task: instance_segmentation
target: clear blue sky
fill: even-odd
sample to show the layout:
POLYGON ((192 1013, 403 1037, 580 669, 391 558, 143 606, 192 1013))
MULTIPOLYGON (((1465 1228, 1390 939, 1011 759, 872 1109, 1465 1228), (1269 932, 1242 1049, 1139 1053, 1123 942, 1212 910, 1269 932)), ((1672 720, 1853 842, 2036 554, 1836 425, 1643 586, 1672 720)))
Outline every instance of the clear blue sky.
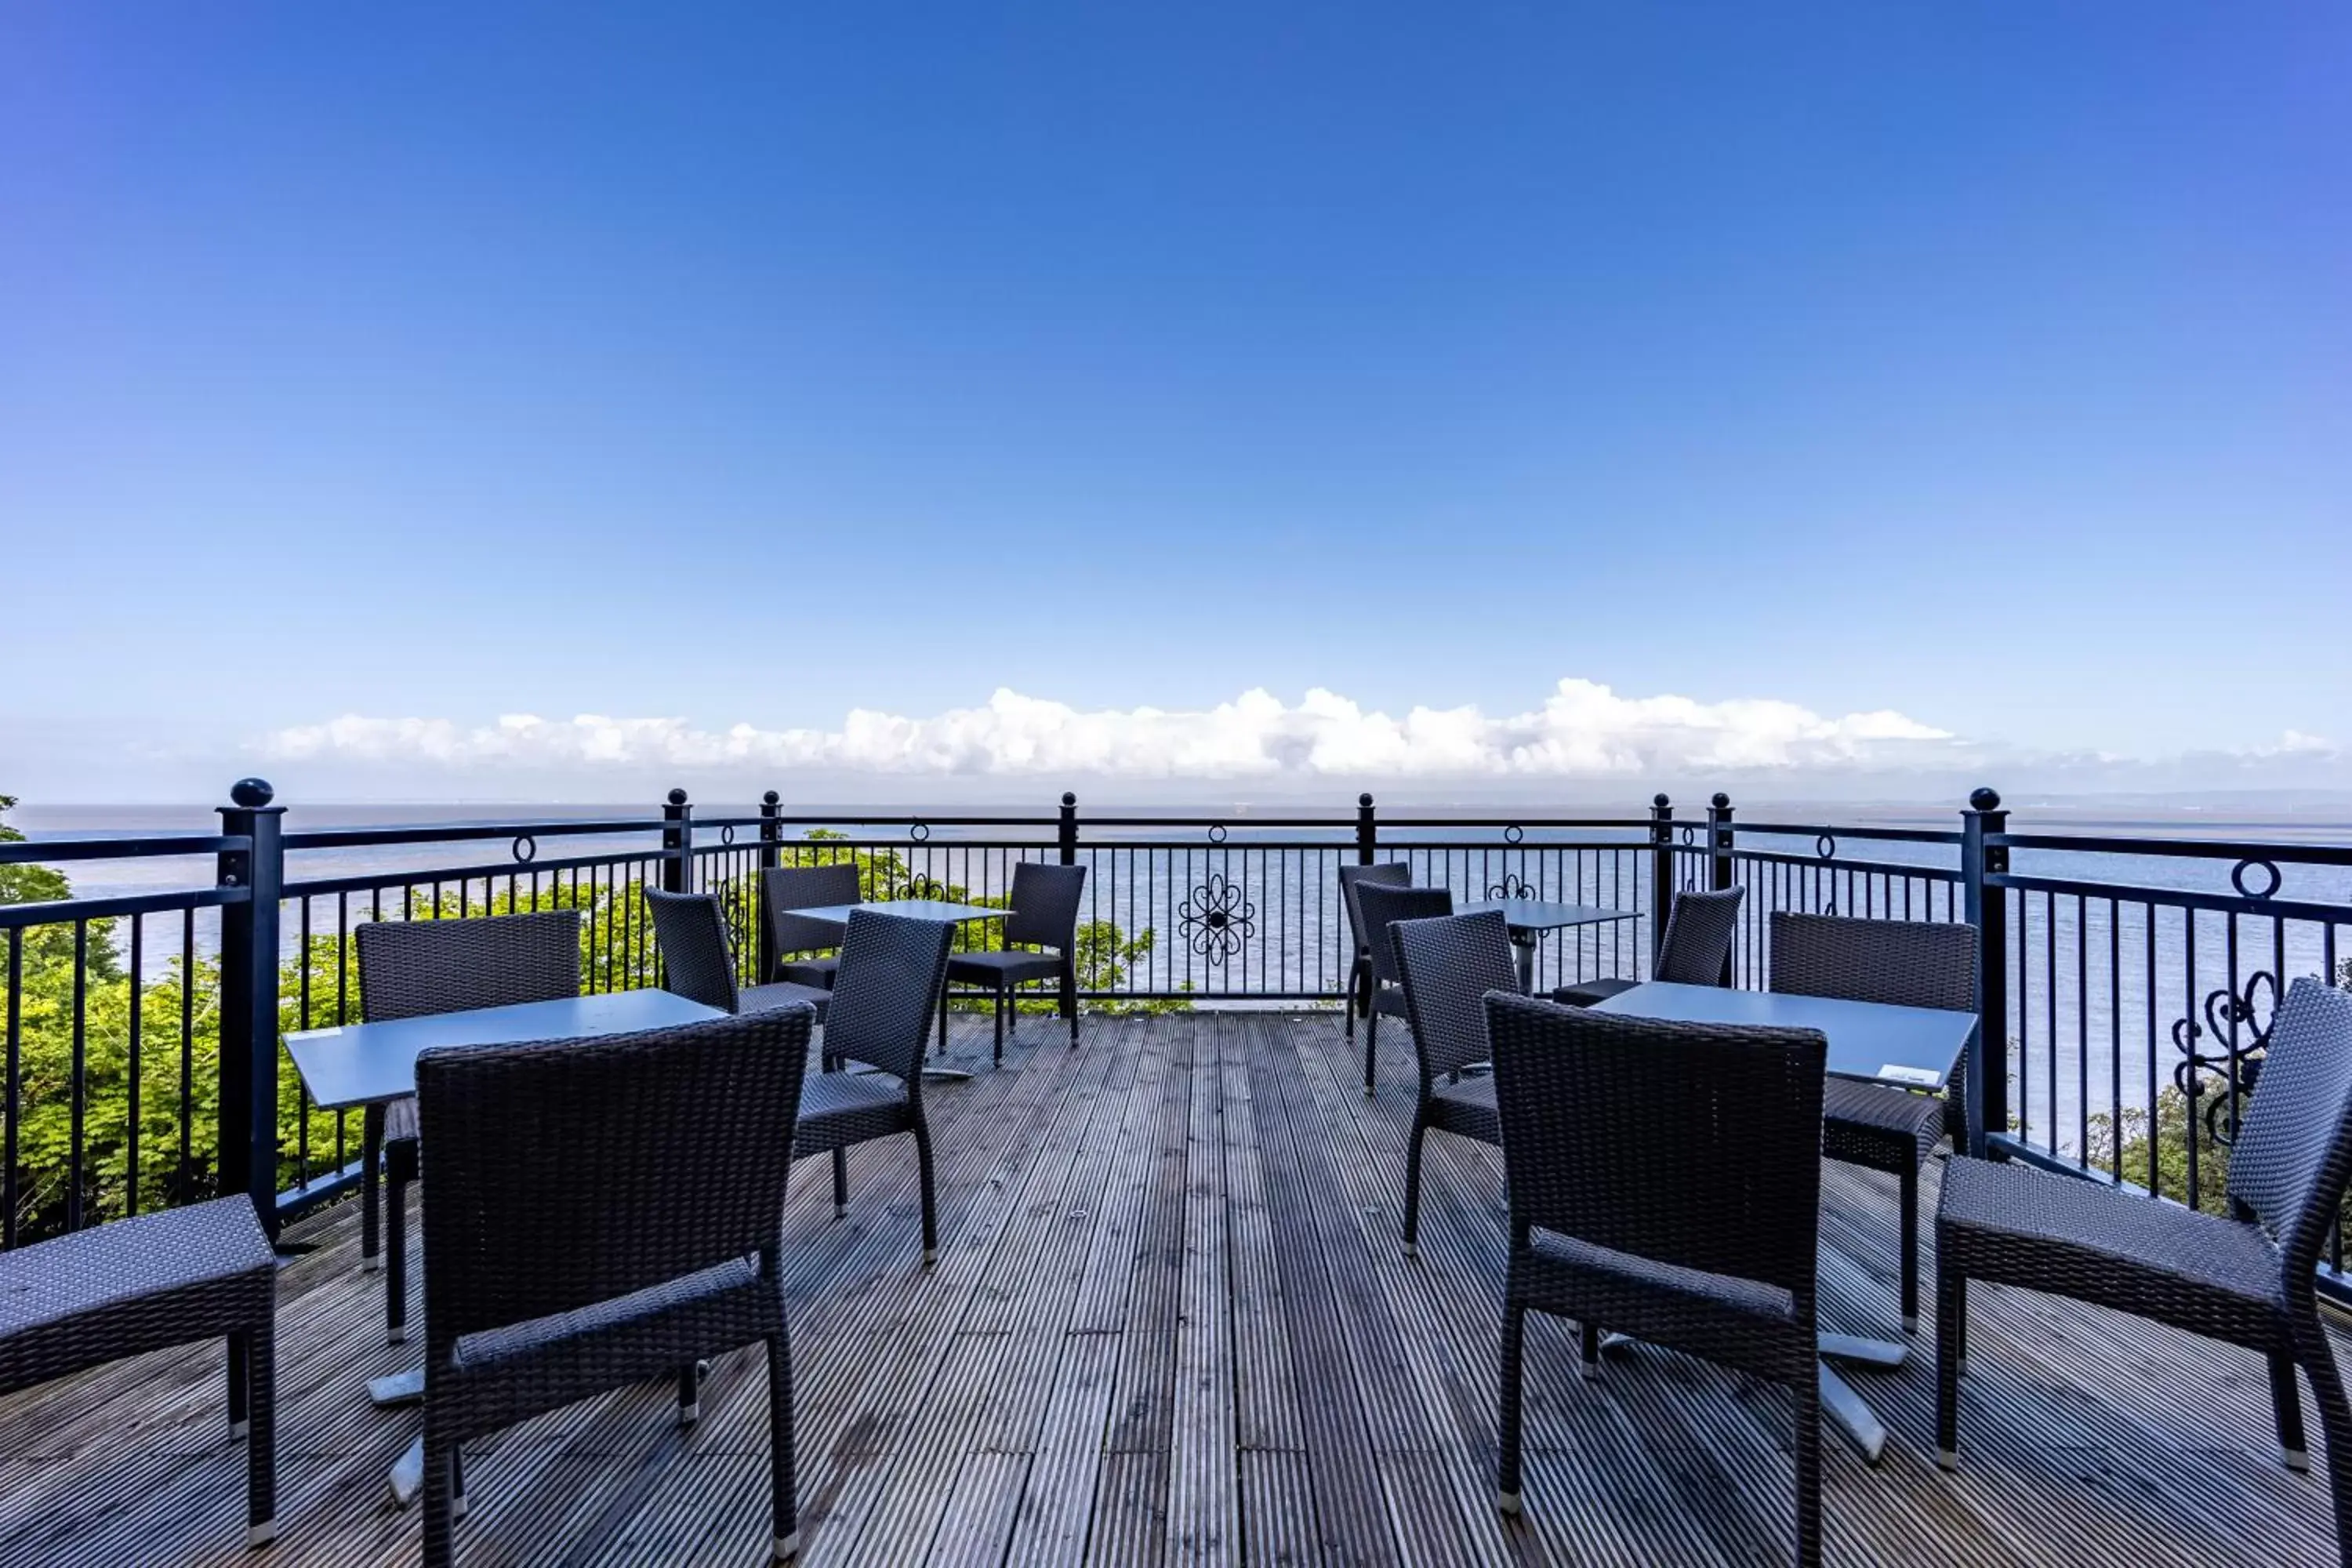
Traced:
POLYGON ((1632 694, 1780 698, 1830 715, 1886 708, 1974 739, 2141 754, 2270 743, 2289 728, 2352 744, 2352 11, 2335 5, 98 5, 37 0, 0 16, 0 772, 79 780, 126 734, 199 746, 333 718, 605 714, 835 729, 852 706, 928 716, 1011 689, 1087 708, 1202 707, 1264 685, 1289 702, 1319 684, 1370 707, 1527 710, 1568 675, 1632 694))

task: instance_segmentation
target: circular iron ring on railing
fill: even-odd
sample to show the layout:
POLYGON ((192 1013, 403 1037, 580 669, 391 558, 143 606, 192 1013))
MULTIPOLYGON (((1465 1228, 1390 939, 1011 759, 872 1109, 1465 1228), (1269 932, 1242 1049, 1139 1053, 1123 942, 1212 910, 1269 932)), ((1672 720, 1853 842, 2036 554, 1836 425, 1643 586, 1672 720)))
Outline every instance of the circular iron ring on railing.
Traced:
POLYGON ((1243 946, 1255 931, 1255 906, 1244 898, 1242 888, 1220 873, 1212 873, 1191 891, 1178 910, 1180 935, 1212 965, 1221 965, 1243 946))
POLYGON ((519 863, 527 864, 534 860, 539 848, 534 835, 523 834, 516 837, 510 845, 510 857, 519 863))
POLYGON ((1685 824, 1679 828, 1680 843, 1685 847, 1695 846, 1696 829, 1696 825, 1685 824))
POLYGON ((927 842, 930 837, 930 827, 926 824, 919 820, 910 824, 908 830, 910 838, 917 842, 927 842))
POLYGON ((1529 884, 1517 873, 1507 873, 1500 882, 1486 887, 1485 897, 1490 900, 1534 900, 1539 897, 1539 889, 1529 884))
POLYGON ((2281 869, 2274 862, 2263 858, 2249 858, 2237 862, 2231 872, 2231 883, 2241 896, 2256 900, 2268 900, 2279 890, 2283 880, 2281 869), (2246 886, 2246 873, 2255 867, 2268 872, 2269 883, 2260 891, 2254 891, 2246 886))
POLYGON ((2254 1091, 2274 1021, 2279 994, 2277 979, 2266 970, 2249 975, 2242 994, 2223 986, 2210 992, 2203 1001, 2204 1026, 2186 1017, 2176 1020, 2171 1029, 2172 1042, 2184 1058, 2175 1065, 2172 1077, 2194 1110, 2207 1076, 2221 1079, 2221 1088, 2202 1110, 2207 1137, 2224 1149, 2232 1145, 2244 1102, 2254 1091), (2209 1036, 2218 1042, 2228 1039, 2233 1026, 2243 1026, 2244 1037, 2234 1050, 2201 1051, 2196 1042, 2209 1036), (2266 1009, 2261 992, 2268 990, 2266 1009))
POLYGON ((720 831, 720 842, 722 846, 732 846, 735 841, 735 827, 731 825, 722 825, 720 831))
POLYGON ((1211 843, 1221 845, 1227 841, 1228 831, 1224 824, 1211 824, 1207 830, 1207 836, 1211 843))
POLYGON ((1837 847, 1837 841, 1832 834, 1823 833, 1817 836, 1815 848, 1817 858, 1826 860, 1835 857, 1837 847))
POLYGON ((1503 831, 1503 838, 1507 845, 1517 846, 1523 842, 1526 833, 1522 826, 1515 824, 1507 826, 1503 831))

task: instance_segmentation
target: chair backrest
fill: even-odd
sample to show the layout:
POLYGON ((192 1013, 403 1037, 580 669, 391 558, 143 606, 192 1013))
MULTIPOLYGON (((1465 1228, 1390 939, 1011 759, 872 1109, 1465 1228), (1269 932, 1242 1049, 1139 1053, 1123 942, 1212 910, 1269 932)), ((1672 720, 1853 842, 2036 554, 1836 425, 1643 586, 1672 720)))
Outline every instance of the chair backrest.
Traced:
POLYGON ((1489 990, 1518 992, 1517 970, 1505 916, 1497 910, 1466 914, 1393 921, 1387 929, 1402 986, 1423 1083, 1491 1057, 1484 999, 1489 990))
POLYGON ((762 899, 777 953, 783 955, 836 947, 842 940, 841 928, 832 922, 796 917, 792 910, 856 904, 862 900, 860 869, 853 860, 828 864, 770 868, 761 873, 762 899))
POLYGON ((2309 1290, 2315 1264, 2352 1174, 2352 994, 2307 976, 2295 981, 2275 1012, 2257 1084, 2231 1152, 2227 1184, 2230 1197, 2251 1213, 2284 1250, 2290 1289, 2309 1290))
POLYGON ((1655 971, 1655 979, 1682 984, 1723 984, 1746 887, 1737 885, 1724 889, 1685 889, 1675 895, 1655 971))
POLYGON ((667 1029, 582 1040, 424 1051, 416 1064, 420 1124, 432 1162, 422 1204, 434 1261, 425 1277, 428 1365, 442 1364, 456 1337, 593 1305, 780 1246, 782 1209, 814 1012, 803 1004, 667 1029))
POLYGON ((1391 885, 1376 879, 1360 882, 1357 894, 1374 975, 1381 984, 1401 984, 1394 945, 1388 940, 1387 930, 1393 921, 1449 916, 1453 911, 1451 892, 1445 889, 1391 885))
POLYGON ((852 910, 828 1008, 824 1046, 827 1055, 866 1063, 906 1080, 912 1094, 919 1086, 921 1059, 944 979, 952 928, 946 923, 889 915, 871 908, 852 910))
POLYGON ((1969 1011, 1977 1006, 1978 932, 1966 923, 1885 921, 1774 911, 1769 920, 1769 984, 1772 991, 1866 1002, 1969 1011))
POLYGON ((1410 867, 1402 861, 1371 865, 1349 865, 1341 867, 1338 874, 1344 907, 1357 954, 1365 954, 1369 950, 1369 941, 1358 896, 1358 889, 1367 882, 1391 886, 1407 886, 1411 879, 1410 867))
POLYGON ((646 888, 644 892, 656 934, 666 990, 731 1014, 740 1010, 740 995, 724 916, 716 895, 675 893, 646 888))
POLYGON ((1066 956, 1074 956, 1076 923, 1087 871, 1087 868, 1022 860, 1014 865, 1010 896, 1011 912, 1003 924, 1006 946, 1030 944, 1052 947, 1066 956))
POLYGON ((576 910, 558 910, 510 915, 362 923, 355 931, 363 1019, 373 1022, 577 996, 582 991, 581 917, 576 910))
POLYGON ((1533 1226, 1654 1261, 1771 1284, 1792 1291, 1800 1315, 1810 1315, 1815 1278, 1825 1039, 1818 1031, 1663 1022, 1612 1015, 1508 994, 1486 997, 1513 1238, 1533 1226))

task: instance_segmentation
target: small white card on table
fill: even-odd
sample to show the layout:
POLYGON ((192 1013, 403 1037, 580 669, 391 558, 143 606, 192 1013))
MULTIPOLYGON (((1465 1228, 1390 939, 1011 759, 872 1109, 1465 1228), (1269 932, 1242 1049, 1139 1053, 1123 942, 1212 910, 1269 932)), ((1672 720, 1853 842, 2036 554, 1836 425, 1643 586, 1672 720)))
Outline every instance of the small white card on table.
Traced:
POLYGON ((1877 1076, 1883 1079, 1930 1089, 1938 1087, 1941 1076, 1930 1069, 1889 1064, 1882 1067, 1877 1076))

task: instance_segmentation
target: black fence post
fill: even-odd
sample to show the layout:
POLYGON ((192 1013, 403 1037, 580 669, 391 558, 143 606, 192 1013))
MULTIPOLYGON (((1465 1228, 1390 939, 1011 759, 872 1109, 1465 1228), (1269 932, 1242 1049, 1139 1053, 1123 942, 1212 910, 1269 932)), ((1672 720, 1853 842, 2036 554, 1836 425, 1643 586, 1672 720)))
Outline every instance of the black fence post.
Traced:
POLYGON ((763 795, 760 808, 758 862, 761 874, 753 902, 756 927, 757 984, 766 984, 773 978, 779 959, 774 944, 774 934, 766 908, 766 872, 780 866, 781 811, 779 793, 772 789, 763 795))
POLYGON ((1651 813, 1650 840, 1652 845, 1651 891, 1652 944, 1650 973, 1654 977, 1671 911, 1675 876, 1673 840, 1674 818, 1670 797, 1664 792, 1654 795, 1651 813))
POLYGON ((1995 790, 1984 786, 1974 792, 1963 818, 1962 866, 1966 920, 1977 929, 1979 942, 1979 1026, 1966 1060, 1964 1075, 1968 1152, 1980 1158, 1986 1154, 1988 1131, 2007 1132, 2007 890, 1986 879, 2009 872, 2007 846, 1987 843, 1988 837, 2006 833, 2008 816, 1995 790))
POLYGON ((663 815, 662 848, 665 858, 662 876, 663 890, 673 892, 690 891, 692 840, 691 809, 684 788, 669 790, 663 815))
MULTIPOLYGON (((1717 792, 1711 797, 1706 824, 1710 867, 1709 884, 1714 890, 1723 890, 1734 886, 1734 860, 1735 833, 1733 806, 1727 793, 1717 792)), ((1734 957, 1738 946, 1736 940, 1724 961, 1719 984, 1727 988, 1735 984, 1734 957)))
MULTIPOLYGON (((1077 859, 1078 829, 1076 793, 1066 791, 1061 795, 1057 825, 1058 860, 1062 866, 1075 866, 1077 859)), ((1063 955, 1064 983, 1060 987, 1059 1016, 1071 1022, 1073 1047, 1076 1043, 1076 1019, 1079 1008, 1077 995, 1079 987, 1078 953, 1075 950, 1063 955)))
POLYGON ((1368 792, 1359 796, 1356 829, 1357 859, 1359 864, 1368 866, 1374 863, 1377 842, 1377 829, 1373 796, 1368 792))
POLYGON ((1076 864, 1077 837, 1076 797, 1073 792, 1065 792, 1061 797, 1057 831, 1057 839, 1060 865, 1068 866, 1076 864))
POLYGON ((220 808, 223 836, 250 838, 251 848, 219 854, 216 873, 219 887, 247 889, 247 899, 222 906, 217 1049, 219 1084, 217 1184, 222 1195, 240 1191, 250 1194, 260 1221, 274 1240, 278 1231, 278 1157, 279 900, 283 881, 282 807, 271 805, 275 792, 266 781, 247 777, 231 787, 232 806, 220 808))

